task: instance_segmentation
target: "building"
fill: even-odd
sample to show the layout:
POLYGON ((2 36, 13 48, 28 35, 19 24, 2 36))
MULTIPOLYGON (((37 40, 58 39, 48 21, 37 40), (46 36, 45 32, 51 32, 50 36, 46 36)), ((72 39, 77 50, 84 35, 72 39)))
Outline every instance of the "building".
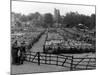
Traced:
POLYGON ((55 8, 54 11, 54 17, 55 25, 54 23, 55 27, 59 27, 61 20, 60 11, 59 10, 55 8))

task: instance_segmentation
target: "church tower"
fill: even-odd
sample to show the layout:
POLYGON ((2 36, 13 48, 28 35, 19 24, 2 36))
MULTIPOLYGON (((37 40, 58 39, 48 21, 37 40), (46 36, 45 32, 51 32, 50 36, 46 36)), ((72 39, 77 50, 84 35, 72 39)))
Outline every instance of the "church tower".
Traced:
POLYGON ((54 11, 54 17, 55 25, 58 26, 60 22, 60 11, 59 10, 55 8, 54 11))

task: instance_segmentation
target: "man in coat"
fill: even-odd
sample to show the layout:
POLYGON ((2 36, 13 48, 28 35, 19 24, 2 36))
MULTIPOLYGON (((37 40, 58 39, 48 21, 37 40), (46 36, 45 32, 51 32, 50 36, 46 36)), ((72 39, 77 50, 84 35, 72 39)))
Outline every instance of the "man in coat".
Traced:
POLYGON ((17 56, 18 51, 17 40, 16 40, 12 46, 11 52, 12 58, 12 64, 18 64, 18 54, 17 56))
POLYGON ((25 59, 26 47, 25 46, 25 42, 24 40, 21 44, 20 49, 21 53, 20 58, 20 64, 24 64, 23 63, 25 59))

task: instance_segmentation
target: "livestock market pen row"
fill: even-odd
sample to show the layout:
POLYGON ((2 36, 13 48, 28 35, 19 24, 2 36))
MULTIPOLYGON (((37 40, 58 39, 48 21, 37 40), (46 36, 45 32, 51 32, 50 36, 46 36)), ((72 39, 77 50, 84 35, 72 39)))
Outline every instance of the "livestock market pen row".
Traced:
POLYGON ((66 32, 66 31, 59 28, 57 29, 52 30, 54 29, 50 30, 52 31, 48 30, 50 31, 48 32, 46 40, 44 45, 44 47, 45 45, 44 52, 51 52, 51 53, 55 51, 56 51, 57 54, 57 52, 62 53, 60 52, 67 53, 65 52, 69 53, 67 52, 75 53, 90 52, 95 52, 95 45, 91 43, 87 43, 87 42, 82 40, 82 41, 71 38, 74 36, 73 33, 69 32, 66 32))
POLYGON ((16 32, 12 34, 11 35, 11 45, 13 46, 14 43, 17 39, 18 45, 19 46, 24 40, 26 48, 29 50, 31 49, 34 44, 35 43, 39 40, 41 36, 45 33, 45 28, 44 30, 38 31, 31 31, 19 32, 14 31, 16 32))

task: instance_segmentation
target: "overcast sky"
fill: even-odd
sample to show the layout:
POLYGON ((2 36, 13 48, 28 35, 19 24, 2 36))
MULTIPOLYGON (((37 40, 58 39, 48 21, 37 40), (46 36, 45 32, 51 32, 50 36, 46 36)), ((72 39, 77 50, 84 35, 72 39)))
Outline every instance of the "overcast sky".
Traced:
POLYGON ((89 6, 75 5, 66 5, 68 4, 65 5, 61 4, 57 4, 43 3, 29 2, 14 1, 12 1, 12 12, 20 13, 23 14, 28 15, 29 13, 33 13, 38 12, 42 14, 49 13, 55 14, 54 13, 54 8, 59 9, 60 10, 60 14, 63 15, 64 15, 69 12, 78 12, 80 14, 90 15, 94 13, 95 13, 95 7, 93 6, 89 6))

